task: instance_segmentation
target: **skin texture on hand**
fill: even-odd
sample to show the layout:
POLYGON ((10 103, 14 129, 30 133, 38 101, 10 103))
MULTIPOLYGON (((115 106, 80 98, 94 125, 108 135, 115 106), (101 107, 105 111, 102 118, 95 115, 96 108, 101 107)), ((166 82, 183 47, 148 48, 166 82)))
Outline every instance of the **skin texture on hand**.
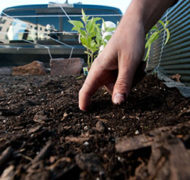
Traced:
POLYGON ((172 0, 154 0, 154 4, 151 0, 133 0, 121 21, 117 29, 108 43, 102 52, 98 56, 94 61, 92 65, 88 75, 79 93, 79 108, 84 111, 87 111, 90 105, 90 101, 91 97, 100 87, 105 86, 108 91, 112 96, 112 102, 115 104, 120 104, 125 101, 129 93, 132 86, 134 77, 137 69, 139 65, 142 60, 144 53, 145 39, 145 35, 148 31, 157 21, 167 8, 172 4, 172 0))

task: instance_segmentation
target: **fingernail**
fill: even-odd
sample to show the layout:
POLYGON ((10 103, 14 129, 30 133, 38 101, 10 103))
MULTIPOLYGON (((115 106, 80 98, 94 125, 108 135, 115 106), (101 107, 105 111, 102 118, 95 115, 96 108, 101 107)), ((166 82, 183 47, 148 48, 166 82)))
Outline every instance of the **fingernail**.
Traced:
POLYGON ((118 104, 119 105, 126 100, 125 99, 125 98, 123 94, 117 93, 114 95, 113 102, 114 104, 118 104))

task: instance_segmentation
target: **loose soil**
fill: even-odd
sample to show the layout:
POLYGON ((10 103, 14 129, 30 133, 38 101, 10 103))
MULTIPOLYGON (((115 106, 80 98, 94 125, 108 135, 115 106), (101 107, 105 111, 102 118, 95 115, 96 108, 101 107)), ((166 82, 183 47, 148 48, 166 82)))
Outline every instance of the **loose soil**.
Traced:
POLYGON ((169 89, 162 82, 152 75, 147 76, 133 88, 126 102, 120 106, 116 106, 112 104, 110 96, 104 89, 98 91, 93 97, 91 108, 88 112, 83 112, 78 109, 78 92, 84 80, 84 77, 52 77, 47 75, 38 77, 34 76, 21 77, 11 76, 0 76, 0 173, 1 177, 10 177, 13 179, 31 180, 42 179, 97 179, 171 179, 174 175, 178 180, 182 177, 189 178, 190 167, 187 161, 190 154, 190 100, 181 96, 176 88, 169 89), (186 169, 178 172, 178 161, 181 167, 186 163, 186 169), (175 158, 182 152, 183 152, 178 160, 175 158))

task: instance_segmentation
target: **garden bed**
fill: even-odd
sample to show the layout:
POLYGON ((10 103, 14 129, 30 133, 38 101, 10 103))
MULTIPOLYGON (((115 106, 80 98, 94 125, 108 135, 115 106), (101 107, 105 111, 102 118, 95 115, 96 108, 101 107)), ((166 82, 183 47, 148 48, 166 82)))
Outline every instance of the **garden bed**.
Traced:
POLYGON ((169 89, 153 75, 148 75, 141 82, 134 87, 128 98, 126 103, 120 106, 116 106, 111 103, 110 96, 104 89, 98 91, 93 99, 91 108, 89 112, 83 112, 78 109, 78 92, 85 78, 72 77, 30 76, 25 77, 5 76, 0 76, 0 172, 1 176, 13 177, 16 179, 77 179, 110 179, 172 179, 174 176, 177 179, 190 179, 190 173, 190 99, 185 98, 180 95, 177 89, 169 89))

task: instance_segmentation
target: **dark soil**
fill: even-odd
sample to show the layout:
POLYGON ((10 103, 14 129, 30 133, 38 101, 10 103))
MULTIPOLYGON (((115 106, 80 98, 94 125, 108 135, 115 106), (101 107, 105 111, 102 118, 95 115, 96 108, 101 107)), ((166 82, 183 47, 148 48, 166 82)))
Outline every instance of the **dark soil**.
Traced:
MULTIPOLYGON (((174 138, 180 148, 187 152, 189 159, 190 137, 190 99, 185 98, 180 95, 177 89, 169 89, 153 75, 149 75, 133 88, 128 98, 126 103, 119 106, 112 105, 110 95, 103 89, 97 92, 93 99, 91 108, 89 112, 81 112, 78 108, 78 92, 85 78, 71 77, 59 77, 43 76, 39 77, 29 76, 25 77, 1 76, 0 81, 0 176, 8 175, 14 179, 41 179, 102 179, 153 179, 157 176, 167 180, 173 171, 168 169, 166 175, 159 175, 160 169, 170 167, 157 164, 153 166, 150 166, 155 155, 154 149, 155 145, 143 145, 143 143, 136 147, 121 152, 116 146, 124 136, 128 138, 141 137, 142 134, 152 138, 158 138, 158 133, 149 133, 159 131, 164 142, 169 139, 174 138), (158 165, 160 168, 156 169, 158 165)), ((165 158, 165 162, 170 161, 170 154, 174 153, 171 147, 167 151, 162 148, 160 156, 165 158)), ((190 166, 186 166, 190 173, 190 166)), ((167 144, 165 149, 171 145, 167 144)), ((156 150, 156 155, 160 154, 156 150)), ((177 175, 181 176, 180 171, 177 175)))

